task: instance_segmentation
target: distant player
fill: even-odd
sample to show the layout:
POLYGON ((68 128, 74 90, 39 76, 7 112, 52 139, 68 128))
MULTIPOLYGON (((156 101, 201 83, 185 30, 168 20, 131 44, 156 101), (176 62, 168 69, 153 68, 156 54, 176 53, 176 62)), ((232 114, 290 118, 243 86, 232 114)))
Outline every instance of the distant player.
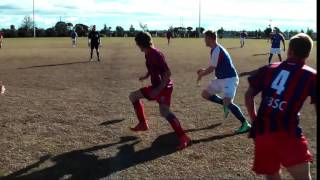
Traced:
POLYGON ((76 31, 74 29, 71 34, 72 44, 72 45, 74 49, 76 47, 76 43, 78 35, 76 31))
POLYGON ((221 45, 217 43, 217 37, 216 32, 210 31, 205 31, 205 40, 206 46, 211 48, 210 58, 210 62, 209 66, 205 69, 200 69, 197 71, 198 77, 198 83, 202 77, 207 75, 215 71, 215 75, 217 79, 212 80, 205 90, 203 90, 202 95, 203 98, 210 101, 221 105, 224 107, 225 117, 227 117, 230 110, 241 123, 241 127, 234 132, 239 133, 244 133, 250 130, 251 125, 249 123, 245 118, 239 107, 235 104, 233 102, 236 92, 237 87, 239 82, 239 79, 231 58, 228 52, 221 45), (223 93, 223 99, 216 94, 223 93))
POLYGON ((133 131, 144 131, 148 130, 147 120, 144 113, 144 106, 141 99, 147 99, 152 101, 154 100, 158 102, 161 116, 165 118, 170 124, 179 138, 180 142, 177 148, 179 150, 187 147, 190 143, 190 139, 185 133, 181 126, 179 121, 175 115, 170 111, 171 97, 173 89, 173 83, 170 78, 171 72, 166 62, 163 54, 157 49, 153 47, 151 35, 147 32, 139 32, 135 38, 136 44, 145 55, 146 62, 147 72, 145 76, 139 78, 140 81, 144 80, 150 77, 151 81, 151 85, 140 89, 130 93, 129 97, 134 107, 139 123, 133 128, 130 129, 133 131))
POLYGON ((241 48, 243 48, 245 43, 245 40, 247 36, 247 33, 243 30, 240 34, 240 44, 241 48))
POLYGON ((96 31, 96 27, 94 24, 93 27, 88 36, 88 44, 91 49, 90 56, 90 61, 94 61, 92 59, 93 53, 93 49, 97 50, 96 51, 97 56, 98 60, 99 61, 100 61, 99 50, 99 48, 101 44, 100 33, 96 31))
POLYGON ((280 34, 279 30, 274 29, 272 34, 271 37, 271 44, 272 44, 271 46, 269 60, 269 65, 271 62, 271 60, 274 54, 278 54, 279 59, 280 63, 282 61, 281 54, 280 43, 282 40, 283 47, 283 51, 285 51, 285 39, 281 33, 280 34))
POLYGON ((167 39, 168 43, 168 46, 170 44, 170 40, 172 37, 173 36, 171 31, 169 29, 166 34, 167 39))
POLYGON ((294 179, 311 179, 310 172, 310 161, 312 161, 312 157, 308 149, 307 141, 299 125, 300 118, 299 118, 301 107, 308 96, 312 97, 310 102, 316 104, 316 70, 306 65, 305 62, 309 55, 313 45, 311 38, 303 32, 294 36, 290 39, 289 46, 287 53, 287 60, 281 63, 274 63, 252 72, 250 77, 248 78, 249 86, 245 96, 246 107, 253 123, 250 133, 250 137, 253 138, 255 148, 253 170, 258 174, 264 175, 269 179, 280 179, 280 167, 286 167, 294 179), (254 99, 261 91, 262 98, 258 112, 256 114, 254 99))
POLYGON ((2 48, 3 38, 4 38, 2 32, 0 30, 0 48, 2 48))
POLYGON ((5 91, 6 90, 4 84, 3 86, 2 81, 0 81, 0 95, 4 95, 5 91))

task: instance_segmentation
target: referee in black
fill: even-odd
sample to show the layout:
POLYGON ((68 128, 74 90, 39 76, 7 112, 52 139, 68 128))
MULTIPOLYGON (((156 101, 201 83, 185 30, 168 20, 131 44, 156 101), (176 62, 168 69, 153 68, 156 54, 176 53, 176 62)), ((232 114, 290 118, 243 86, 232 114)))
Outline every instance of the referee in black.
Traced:
POLYGON ((93 49, 96 49, 96 53, 98 58, 99 63, 100 62, 99 49, 100 44, 101 46, 100 33, 96 31, 96 25, 93 25, 92 31, 89 33, 88 38, 88 44, 91 49, 90 57, 90 61, 94 61, 92 59, 93 53, 93 49))

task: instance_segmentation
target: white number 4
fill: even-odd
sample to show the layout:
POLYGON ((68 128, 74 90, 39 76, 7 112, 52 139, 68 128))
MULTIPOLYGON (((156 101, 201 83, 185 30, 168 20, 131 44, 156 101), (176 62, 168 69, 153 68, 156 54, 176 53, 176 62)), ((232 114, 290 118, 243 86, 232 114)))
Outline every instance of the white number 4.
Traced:
POLYGON ((272 83, 271 87, 276 90, 277 90, 276 92, 279 96, 285 88, 285 85, 289 76, 290 72, 285 70, 281 70, 281 72, 280 72, 272 83))

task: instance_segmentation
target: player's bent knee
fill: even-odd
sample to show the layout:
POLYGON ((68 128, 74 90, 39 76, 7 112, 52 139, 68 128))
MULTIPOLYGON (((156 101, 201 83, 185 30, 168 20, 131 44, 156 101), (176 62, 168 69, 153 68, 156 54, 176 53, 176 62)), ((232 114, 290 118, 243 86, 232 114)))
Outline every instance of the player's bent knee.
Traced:
POLYGON ((129 98, 131 102, 133 102, 137 101, 137 99, 135 95, 135 92, 132 92, 129 94, 129 98))

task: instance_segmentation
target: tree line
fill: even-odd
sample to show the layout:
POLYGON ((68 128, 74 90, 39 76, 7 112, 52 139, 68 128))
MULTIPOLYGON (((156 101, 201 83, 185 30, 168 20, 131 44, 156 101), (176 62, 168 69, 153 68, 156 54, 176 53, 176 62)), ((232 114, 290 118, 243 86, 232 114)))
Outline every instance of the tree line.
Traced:
MULTIPOLYGON (((84 24, 77 24, 73 25, 72 23, 68 22, 59 21, 52 27, 46 29, 35 27, 36 37, 69 37, 72 31, 75 30, 79 37, 86 37, 90 31, 90 27, 84 24)), ((171 27, 167 30, 148 30, 147 25, 139 25, 143 31, 148 31, 152 36, 159 37, 165 37, 167 32, 168 31, 172 31, 173 37, 186 38, 190 38, 201 37, 205 29, 202 27, 193 28, 193 27, 171 27)), ((1 29, 5 37, 33 37, 33 22, 31 17, 25 16, 18 30, 14 25, 11 25, 9 29, 1 29)), ((137 31, 132 24, 129 29, 125 30, 122 26, 117 26, 113 29, 105 24, 103 29, 99 30, 101 36, 110 37, 134 37, 138 31, 137 31)), ((254 38, 259 39, 264 38, 268 38, 272 31, 271 27, 267 27, 263 30, 260 29, 252 31, 246 31, 248 38, 254 38)), ((219 37, 219 38, 230 37, 238 37, 242 31, 226 30, 222 27, 216 31, 219 37)), ((299 31, 297 30, 283 31, 279 30, 286 38, 289 38, 296 34, 300 32, 304 32, 303 30, 299 31)), ((308 28, 305 33, 314 39, 317 39, 316 34, 313 30, 308 28)))

